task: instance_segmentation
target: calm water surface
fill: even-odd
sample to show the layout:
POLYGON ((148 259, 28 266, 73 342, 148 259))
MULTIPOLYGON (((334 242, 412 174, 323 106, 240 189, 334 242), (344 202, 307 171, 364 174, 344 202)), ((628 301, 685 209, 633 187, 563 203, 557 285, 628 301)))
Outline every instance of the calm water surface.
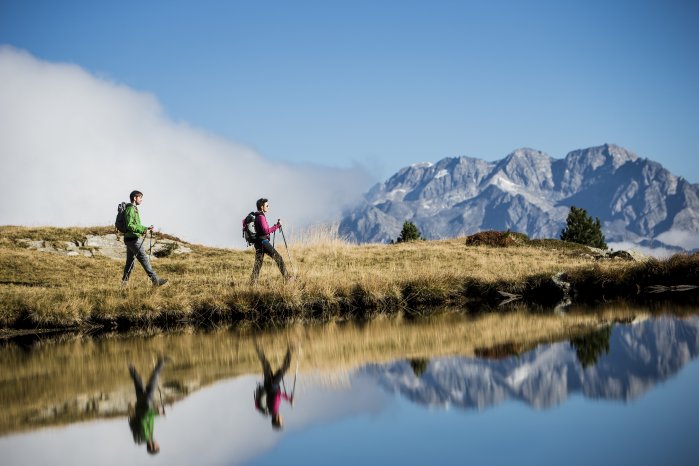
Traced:
MULTIPOLYGON (((3 379, 2 404, 15 418, 4 420, 4 433, 0 438, 0 462, 4 465, 73 464, 218 464, 230 465, 355 464, 593 464, 668 465, 699 464, 699 362, 699 316, 662 316, 606 327, 571 340, 534 344, 532 349, 514 355, 482 351, 476 356, 438 356, 369 363, 334 370, 306 369, 314 356, 294 352, 283 384, 290 393, 297 379, 294 406, 282 400, 283 430, 273 430, 270 418, 255 409, 253 393, 263 374, 250 343, 235 348, 217 364, 199 368, 175 357, 162 371, 161 384, 166 392, 165 415, 154 418, 154 436, 161 448, 157 455, 148 455, 145 445, 134 442, 125 404, 136 400, 123 352, 132 356, 149 348, 137 346, 138 337, 122 349, 114 341, 85 339, 36 345, 7 343, 0 350, 13 356, 5 358, 2 370, 20 373, 30 364, 57 372, 50 355, 69 360, 75 352, 86 351, 85 361, 103 353, 97 360, 98 370, 115 363, 115 379, 90 381, 90 374, 75 377, 89 381, 59 389, 60 381, 47 386, 39 375, 3 379), (63 399, 92 406, 93 414, 57 413, 63 399), (197 377, 208 380, 199 386, 186 386, 197 377), (34 403, 39 407, 24 410, 16 403, 34 403), (99 390, 102 408, 89 396, 99 390)), ((269 359, 276 370, 285 349, 269 351, 269 359)), ((184 334, 185 345, 205 345, 184 334)), ((148 373, 152 365, 142 364, 138 369, 148 373)), ((329 345, 325 353, 340 352, 329 345)))

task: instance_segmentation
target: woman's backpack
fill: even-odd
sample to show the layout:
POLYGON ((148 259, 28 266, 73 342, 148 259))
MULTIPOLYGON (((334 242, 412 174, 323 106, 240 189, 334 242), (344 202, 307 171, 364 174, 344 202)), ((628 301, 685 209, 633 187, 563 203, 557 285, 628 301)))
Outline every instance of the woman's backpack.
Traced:
POLYGON ((255 221, 258 214, 255 212, 250 212, 243 220, 242 224, 243 236, 248 246, 254 244, 257 238, 257 235, 255 225, 255 221))
POLYGON ((269 415, 269 411, 267 405, 267 394, 263 384, 258 383, 255 390, 254 395, 255 407, 258 412, 265 416, 269 415))

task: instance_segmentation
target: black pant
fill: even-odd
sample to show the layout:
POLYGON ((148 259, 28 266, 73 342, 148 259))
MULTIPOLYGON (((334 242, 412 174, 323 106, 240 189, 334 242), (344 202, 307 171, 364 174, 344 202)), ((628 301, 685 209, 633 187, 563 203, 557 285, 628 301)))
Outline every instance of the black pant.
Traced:
POLYGON ((140 241, 138 238, 129 239, 124 241, 127 251, 126 263, 125 266, 122 281, 128 281, 133 268, 136 259, 140 262, 150 279, 154 282, 158 279, 157 275, 152 268, 144 246, 145 235, 140 241))
POLYGON ((273 372, 270 364, 260 347, 256 347, 257 353, 263 368, 264 385, 266 389, 274 389, 279 390, 279 385, 283 377, 290 366, 291 360, 291 350, 288 348, 283 362, 280 368, 275 372, 273 372))
POLYGON ((153 397, 154 391, 157 386, 159 374, 165 362, 161 357, 152 372, 148 381, 148 384, 144 387, 143 383, 140 376, 133 365, 129 365, 129 371, 134 383, 134 386, 137 399, 137 406, 141 405, 144 406, 153 406, 154 402, 153 397))
POLYGON ((251 280, 252 283, 257 282, 264 257, 265 254, 269 255, 276 263, 281 273, 285 279, 288 278, 288 273, 282 257, 271 244, 269 240, 265 239, 266 240, 259 241, 255 243, 255 261, 252 273, 251 280))

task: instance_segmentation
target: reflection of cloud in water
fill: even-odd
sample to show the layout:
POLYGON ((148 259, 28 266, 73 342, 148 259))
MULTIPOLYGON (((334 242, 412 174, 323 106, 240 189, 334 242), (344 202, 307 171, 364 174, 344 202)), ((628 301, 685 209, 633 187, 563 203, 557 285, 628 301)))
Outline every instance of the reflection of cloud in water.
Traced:
POLYGON ((270 450, 285 436, 305 427, 316 425, 364 412, 378 412, 388 396, 371 380, 360 378, 353 381, 351 386, 329 388, 302 381, 303 374, 299 374, 299 381, 294 408, 283 402, 281 410, 285 419, 285 429, 280 432, 273 431, 268 417, 264 417, 253 408, 253 390, 259 378, 255 376, 246 376, 219 383, 195 393, 168 409, 165 417, 156 418, 154 438, 160 443, 161 451, 155 458, 147 454, 144 445, 134 445, 126 418, 72 425, 65 428, 54 428, 0 438, 0 454, 3 464, 22 465, 51 464, 166 464, 170 465, 215 464, 241 464, 270 450))
POLYGON ((648 320, 634 325, 616 326, 611 333, 609 354, 600 355, 596 365, 585 368, 579 362, 575 349, 567 342, 543 345, 525 354, 496 361, 468 358, 438 358, 431 361, 421 377, 416 377, 410 365, 405 361, 365 367, 364 371, 390 392, 398 392, 414 402, 426 405, 482 409, 510 399, 517 399, 538 408, 547 408, 564 402, 571 393, 582 392, 586 397, 622 400, 635 399, 658 383, 672 376, 699 353, 699 317, 693 317, 685 320, 666 318, 648 320))

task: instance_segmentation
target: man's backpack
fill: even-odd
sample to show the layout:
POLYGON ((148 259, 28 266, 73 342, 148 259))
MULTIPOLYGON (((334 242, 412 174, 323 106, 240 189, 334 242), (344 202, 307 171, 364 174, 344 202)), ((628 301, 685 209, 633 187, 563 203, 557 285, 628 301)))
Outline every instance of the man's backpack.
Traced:
POLYGON ((255 227, 255 221, 257 216, 257 212, 250 212, 243 220, 243 237, 248 245, 253 245, 257 238, 257 233, 255 227))
POLYGON ((121 202, 117 208, 117 214, 115 222, 115 226, 118 231, 122 233, 127 233, 127 228, 125 216, 125 211, 127 206, 132 204, 124 202, 121 202))

